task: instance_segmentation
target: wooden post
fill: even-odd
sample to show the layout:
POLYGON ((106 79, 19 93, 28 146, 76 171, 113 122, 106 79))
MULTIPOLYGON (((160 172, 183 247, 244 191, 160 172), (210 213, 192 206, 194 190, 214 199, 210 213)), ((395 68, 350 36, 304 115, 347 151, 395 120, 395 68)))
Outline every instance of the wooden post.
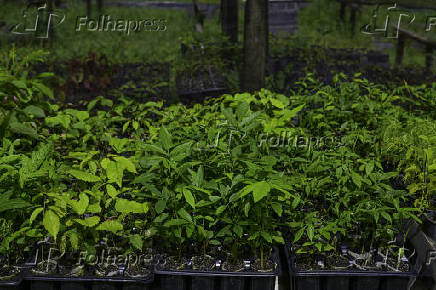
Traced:
POLYGON ((268 8, 269 0, 247 0, 245 8, 244 33, 244 61, 241 79, 242 79, 242 88, 244 91, 251 92, 258 90, 264 87, 266 68, 266 61, 268 50, 268 8))
POLYGON ((395 62, 398 66, 402 64, 403 60, 404 52, 405 41, 405 37, 400 31, 397 44, 396 57, 396 58, 395 62))
POLYGON ((234 43, 238 43, 238 11, 239 13, 238 4, 238 0, 221 0, 221 23, 222 33, 226 36, 228 36, 230 41, 234 43))
POLYGON ((429 44, 427 44, 426 47, 426 69, 430 70, 432 69, 433 61, 433 46, 432 46, 429 44))

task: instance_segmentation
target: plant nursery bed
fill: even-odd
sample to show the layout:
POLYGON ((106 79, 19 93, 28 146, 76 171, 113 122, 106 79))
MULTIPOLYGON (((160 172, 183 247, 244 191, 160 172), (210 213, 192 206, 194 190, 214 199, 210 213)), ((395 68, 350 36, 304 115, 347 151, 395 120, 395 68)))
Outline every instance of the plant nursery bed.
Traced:
POLYGON ((303 270, 296 266, 297 257, 290 252, 289 246, 285 246, 286 259, 288 263, 288 269, 290 277, 290 290, 301 290, 305 289, 316 290, 399 290, 407 290, 412 280, 417 274, 413 267, 406 272, 397 271, 369 270, 348 269, 340 270, 303 270))
POLYGON ((251 270, 246 270, 245 267, 248 264, 245 262, 241 262, 240 268, 228 266, 228 270, 224 270, 226 262, 217 261, 213 260, 209 268, 220 269, 220 270, 201 271, 192 269, 188 270, 170 270, 158 263, 155 269, 156 279, 161 290, 248 290, 274 290, 275 286, 276 278, 281 275, 281 269, 278 257, 278 250, 274 249, 272 258, 266 261, 266 268, 272 268, 271 271, 263 272, 254 270, 258 267, 256 262, 251 263, 251 270))

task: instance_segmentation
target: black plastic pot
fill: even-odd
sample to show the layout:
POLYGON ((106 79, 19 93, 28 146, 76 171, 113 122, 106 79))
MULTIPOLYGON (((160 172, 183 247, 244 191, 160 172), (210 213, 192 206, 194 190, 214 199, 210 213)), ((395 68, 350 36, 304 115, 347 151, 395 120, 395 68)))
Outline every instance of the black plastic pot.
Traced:
POLYGON ((436 211, 428 211, 428 213, 424 215, 423 226, 423 230, 426 235, 431 238, 435 240, 436 240, 436 211))
POLYGON ((4 281, 0 281, 0 290, 16 290, 20 289, 20 286, 22 282, 22 277, 23 276, 19 275, 14 278, 15 279, 4 281))
POLYGON ((190 270, 176 271, 169 271, 161 269, 158 264, 155 269, 157 289, 162 290, 274 290, 276 280, 281 274, 281 266, 278 257, 278 251, 274 250, 274 258, 278 265, 277 269, 273 272, 268 273, 248 272, 238 272, 210 271, 206 272, 190 270))
POLYGON ((295 268, 295 256, 292 256, 289 250, 289 246, 285 246, 285 251, 288 264, 288 268, 290 279, 290 290, 376 290, 405 290, 409 289, 409 285, 417 275, 415 271, 405 273, 400 272, 366 271, 351 271, 341 270, 333 271, 329 270, 309 271, 300 271, 295 268))

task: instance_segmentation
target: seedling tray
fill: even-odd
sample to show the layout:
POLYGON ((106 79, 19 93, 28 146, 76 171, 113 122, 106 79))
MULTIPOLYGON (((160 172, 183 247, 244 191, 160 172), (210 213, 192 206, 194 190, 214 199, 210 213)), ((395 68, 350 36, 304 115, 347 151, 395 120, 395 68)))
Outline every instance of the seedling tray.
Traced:
POLYGON ((413 278, 417 276, 416 271, 406 272, 363 271, 329 270, 303 271, 295 269, 295 256, 292 256, 289 250, 289 246, 285 246, 286 257, 290 279, 290 290, 365 290, 408 290, 413 278))
POLYGON ((23 280, 30 281, 31 290, 86 290, 90 289, 95 290, 146 290, 151 289, 150 287, 154 280, 154 275, 152 274, 142 279, 137 279, 122 277, 113 277, 101 278, 89 276, 79 277, 51 276, 25 275, 23 280))
POLYGON ((22 281, 22 277, 21 273, 19 274, 11 280, 0 281, 0 290, 16 290, 20 289, 20 285, 22 281))
POLYGON ((245 271, 237 272, 215 271, 204 271, 186 270, 176 271, 164 270, 159 267, 159 265, 156 265, 155 269, 157 289, 164 290, 249 290, 275 290, 276 279, 281 275, 281 265, 277 255, 278 255, 277 249, 274 249, 273 254, 273 259, 278 265, 274 272, 268 272, 264 273, 260 272, 253 272, 245 271))

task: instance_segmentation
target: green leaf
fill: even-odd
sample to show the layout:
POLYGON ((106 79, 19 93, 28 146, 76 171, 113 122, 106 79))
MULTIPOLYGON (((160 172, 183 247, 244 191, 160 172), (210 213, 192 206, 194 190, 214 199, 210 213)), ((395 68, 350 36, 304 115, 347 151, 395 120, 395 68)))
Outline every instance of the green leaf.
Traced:
POLYGON ((373 161, 366 163, 365 170, 368 177, 373 171, 374 167, 374 165, 375 165, 373 161))
POLYGON ((119 156, 113 158, 118 162, 118 163, 122 165, 122 168, 127 169, 127 171, 131 172, 132 173, 136 173, 136 168, 133 162, 125 157, 119 156))
POLYGON ((5 211, 12 210, 16 210, 29 207, 31 204, 21 199, 16 198, 14 199, 10 199, 11 194, 12 196, 12 191, 11 193, 7 194, 6 193, 0 194, 0 213, 5 211))
POLYGON ((249 213, 251 206, 249 202, 247 202, 244 207, 244 212, 246 217, 250 216, 249 215, 249 213))
POLYGON ((36 208, 32 213, 29 221, 31 225, 33 222, 39 214, 40 213, 44 210, 43 209, 41 206, 40 208, 36 208))
POLYGON ((216 215, 221 215, 221 213, 222 213, 226 210, 227 206, 223 205, 219 207, 216 209, 216 215))
POLYGON ((126 199, 118 198, 116 201, 115 207, 116 211, 120 212, 121 213, 145 213, 144 211, 143 204, 140 203, 135 201, 131 201, 126 199))
POLYGON ((194 221, 192 220, 192 216, 183 208, 181 208, 178 212, 178 213, 180 216, 181 217, 189 222, 190 222, 194 221))
POLYGON ((129 240, 133 247, 134 246, 136 249, 141 250, 142 250, 143 245, 143 241, 142 237, 137 234, 130 236, 129 240))
POLYGON ((261 235, 264 239, 265 240, 269 243, 272 243, 272 238, 270 234, 267 232, 263 231, 262 230, 261 235))
POLYGON ((119 222, 115 220, 107 220, 100 224, 96 229, 96 230, 103 231, 109 231, 113 233, 116 233, 123 230, 123 225, 119 222))
POLYGON ((282 236, 272 236, 272 239, 278 243, 281 244, 285 244, 285 242, 282 236))
POLYGON ((272 203, 271 205, 276 214, 281 217, 283 212, 282 205, 278 203, 272 203))
POLYGON ((159 139, 161 144, 164 148, 164 149, 168 151, 172 146, 172 142, 170 133, 168 131, 165 127, 161 127, 159 135, 159 139))
POLYGON ((300 228, 295 235, 293 242, 295 243, 299 241, 304 233, 305 229, 305 227, 301 228, 300 228))
POLYGON ((115 198, 119 193, 116 189, 115 187, 110 184, 106 185, 106 190, 108 194, 111 198, 115 198))
POLYGON ((84 226, 89 227, 93 227, 97 225, 100 221, 100 218, 97 216, 93 216, 85 219, 74 219, 74 221, 84 226))
POLYGON ((165 227, 178 226, 188 224, 189 222, 183 219, 172 219, 168 221, 164 224, 165 227))
POLYGON ((191 207, 195 208, 195 200, 190 190, 186 188, 183 189, 183 194, 185 198, 189 205, 191 205, 191 207))
POLYGON ((90 182, 98 182, 102 180, 99 177, 87 172, 73 169, 69 170, 68 173, 72 175, 76 178, 83 181, 90 182))
POLYGON ((265 181, 260 181, 262 182, 258 182, 252 185, 252 191, 255 204, 256 203, 262 199, 263 197, 267 196, 270 191, 271 188, 269 184, 265 181))
POLYGON ((351 172, 351 175, 353 183, 360 188, 362 184, 362 179, 360 175, 354 172, 351 172))
POLYGON ((166 207, 166 200, 164 199, 160 199, 160 201, 159 199, 155 205, 155 209, 158 214, 161 214, 164 210, 166 207))
POLYGON ((234 225, 233 230, 236 235, 240 238, 242 237, 243 233, 243 229, 242 227, 238 225, 234 225))
POLYGON ((386 212, 382 211, 381 214, 381 216, 385 219, 391 224, 392 224, 392 219, 390 215, 386 212))
POLYGON ((38 139, 39 137, 36 130, 33 128, 25 124, 16 122, 12 122, 9 124, 9 128, 13 133, 28 136, 34 139, 38 139))
POLYGON ((57 215, 51 210, 47 210, 44 216, 43 220, 43 224, 45 228, 49 233, 51 235, 56 239, 60 228, 60 221, 58 215, 57 215))
POLYGON ((88 196, 84 193, 81 193, 79 196, 79 201, 73 200, 71 200, 68 202, 75 212, 80 215, 84 214, 89 204, 89 200, 88 196))
POLYGON ((111 161, 110 160, 107 164, 107 166, 106 173, 109 180, 109 182, 115 182, 120 188, 122 185, 123 173, 123 169, 118 164, 118 163, 111 161))
POLYGON ((311 241, 313 240, 314 234, 314 229, 313 225, 308 225, 307 229, 307 233, 308 237, 310 240, 311 241))
POLYGON ((32 105, 30 105, 25 108, 22 110, 28 114, 32 114, 33 115, 37 118, 42 118, 46 117, 46 116, 43 110, 39 107, 32 105))

